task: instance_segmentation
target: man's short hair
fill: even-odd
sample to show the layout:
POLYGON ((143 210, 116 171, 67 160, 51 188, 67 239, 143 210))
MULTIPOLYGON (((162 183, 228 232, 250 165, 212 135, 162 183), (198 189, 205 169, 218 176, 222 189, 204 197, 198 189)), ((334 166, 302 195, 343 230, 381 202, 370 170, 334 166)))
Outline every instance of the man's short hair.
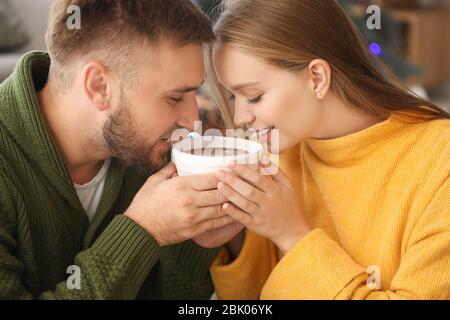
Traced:
MULTIPOLYGON (((82 57, 103 58, 114 68, 119 72, 130 65, 130 57, 133 48, 142 44, 157 45, 162 38, 168 38, 173 41, 175 45, 181 46, 193 43, 204 43, 213 41, 214 37, 211 22, 207 16, 190 0, 54 0, 50 15, 46 39, 49 53, 53 66, 68 66, 74 57, 82 57), (78 6, 80 14, 80 28, 70 28, 68 24, 69 14, 71 6, 78 6)), ((69 70, 65 70, 61 75, 67 74, 69 70)))

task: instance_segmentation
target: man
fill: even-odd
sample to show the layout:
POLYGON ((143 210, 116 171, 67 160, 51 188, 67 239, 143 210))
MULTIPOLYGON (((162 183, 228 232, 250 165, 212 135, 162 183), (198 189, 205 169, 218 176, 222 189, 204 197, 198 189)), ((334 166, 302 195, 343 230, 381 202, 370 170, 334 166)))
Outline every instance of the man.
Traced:
POLYGON ((208 269, 218 250, 203 249, 187 239, 201 235, 199 242, 209 247, 220 244, 220 239, 212 243, 207 235, 222 227, 236 229, 230 218, 221 213, 220 206, 225 200, 216 189, 217 181, 213 174, 192 178, 176 177, 176 169, 169 162, 170 144, 168 140, 172 131, 178 128, 192 129, 198 115, 194 94, 203 81, 203 43, 214 40, 210 20, 189 0, 59 0, 54 2, 50 16, 47 36, 48 52, 30 52, 20 60, 13 75, 0 86, 0 299, 64 299, 209 298, 213 290, 208 269), (81 14, 81 29, 67 28, 68 8, 71 4, 79 7, 81 14))

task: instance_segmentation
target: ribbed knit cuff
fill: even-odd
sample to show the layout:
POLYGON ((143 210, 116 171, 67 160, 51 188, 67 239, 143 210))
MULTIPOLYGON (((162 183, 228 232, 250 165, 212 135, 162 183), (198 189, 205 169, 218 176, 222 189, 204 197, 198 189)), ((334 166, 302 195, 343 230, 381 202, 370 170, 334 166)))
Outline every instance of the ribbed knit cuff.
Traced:
POLYGON ((148 275, 150 271, 159 258, 160 249, 159 246, 152 236, 131 219, 123 215, 117 215, 111 222, 105 230, 95 242, 91 249, 95 252, 105 257, 110 261, 127 272, 128 276, 128 282, 140 286, 148 275))
POLYGON ((315 229, 298 242, 294 248, 285 255, 277 265, 266 283, 261 296, 262 299, 333 299, 354 279, 367 271, 364 268, 355 262, 344 250, 339 244, 332 239, 322 229, 315 229))

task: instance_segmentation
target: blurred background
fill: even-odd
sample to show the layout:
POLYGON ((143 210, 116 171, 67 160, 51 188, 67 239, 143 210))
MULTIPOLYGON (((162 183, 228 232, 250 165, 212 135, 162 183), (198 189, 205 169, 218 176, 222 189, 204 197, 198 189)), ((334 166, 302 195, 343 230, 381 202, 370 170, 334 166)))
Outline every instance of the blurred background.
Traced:
MULTIPOLYGON (((395 74, 417 94, 428 98, 440 106, 450 111, 450 0, 339 0, 363 35, 371 46, 367 48, 377 55, 392 69, 395 74), (366 25, 366 21, 369 15, 365 12, 370 4, 377 4, 382 8, 381 30, 369 30, 366 25)), ((0 82, 10 75, 22 53, 36 49, 45 50, 45 34, 49 9, 53 0, 0 0, 0 82)), ((201 116, 204 120, 217 121, 217 115, 209 112, 211 107, 206 99, 201 99, 200 96, 207 97, 207 94, 200 92, 199 99, 199 104, 202 108, 201 116)), ((194 0, 208 14, 222 0, 194 0)))

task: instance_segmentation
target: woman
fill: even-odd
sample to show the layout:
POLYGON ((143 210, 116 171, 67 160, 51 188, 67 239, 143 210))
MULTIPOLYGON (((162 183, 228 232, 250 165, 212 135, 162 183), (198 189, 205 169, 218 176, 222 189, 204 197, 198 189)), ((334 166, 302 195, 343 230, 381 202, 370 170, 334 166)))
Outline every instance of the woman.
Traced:
MULTIPOLYGON (((271 145, 274 129, 279 131, 280 170, 272 176, 263 176, 245 166, 231 166, 232 172, 220 172, 218 189, 231 201, 223 206, 223 211, 247 228, 245 237, 236 237, 218 257, 211 270, 219 299, 450 299, 450 180, 450 127, 449 114, 431 103, 418 98, 389 78, 379 62, 368 51, 366 45, 336 1, 299 0, 234 0, 229 3, 215 25, 217 40, 212 52, 214 76, 220 83, 215 92, 222 103, 230 97, 232 103, 224 111, 225 119, 234 117, 235 126, 257 129, 271 145)), ((269 165, 266 158, 261 164, 269 165)))

